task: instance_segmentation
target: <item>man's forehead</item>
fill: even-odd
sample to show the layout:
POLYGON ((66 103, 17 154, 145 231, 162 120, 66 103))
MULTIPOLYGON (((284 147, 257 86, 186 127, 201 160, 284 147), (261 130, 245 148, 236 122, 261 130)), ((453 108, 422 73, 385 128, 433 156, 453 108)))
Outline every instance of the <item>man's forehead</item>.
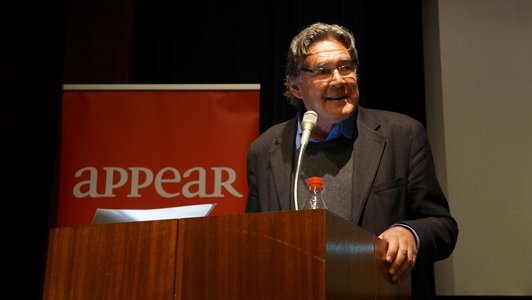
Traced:
POLYGON ((346 54, 349 55, 349 52, 345 48, 343 49, 327 49, 315 51, 310 52, 307 56, 334 56, 346 54))
POLYGON ((324 40, 318 41, 310 45, 308 49, 309 52, 308 57, 314 59, 322 57, 327 58, 332 57, 336 58, 339 56, 345 56, 350 57, 349 53, 347 49, 343 44, 336 40, 326 39, 328 40, 324 40))
POLYGON ((326 50, 312 53, 307 57, 306 61, 316 63, 334 61, 344 61, 351 60, 351 58, 348 51, 344 49, 345 50, 326 50))

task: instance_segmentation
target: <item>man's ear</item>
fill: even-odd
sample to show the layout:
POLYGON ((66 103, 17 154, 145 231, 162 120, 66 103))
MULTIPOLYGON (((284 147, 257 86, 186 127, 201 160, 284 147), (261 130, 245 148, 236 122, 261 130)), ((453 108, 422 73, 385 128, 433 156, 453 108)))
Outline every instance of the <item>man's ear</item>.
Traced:
POLYGON ((293 96, 299 99, 302 99, 302 92, 298 80, 287 79, 287 81, 289 89, 293 96))

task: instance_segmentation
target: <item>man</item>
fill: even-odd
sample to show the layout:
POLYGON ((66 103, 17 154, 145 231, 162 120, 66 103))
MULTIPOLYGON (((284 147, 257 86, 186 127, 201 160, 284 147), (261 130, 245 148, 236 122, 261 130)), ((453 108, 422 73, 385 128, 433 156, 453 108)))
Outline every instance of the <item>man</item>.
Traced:
POLYGON ((450 213, 447 201, 436 179, 433 161, 425 130, 420 123, 407 116, 397 113, 366 109, 358 105, 359 94, 357 80, 358 58, 352 34, 342 26, 316 23, 304 29, 292 39, 287 57, 286 82, 286 94, 290 102, 298 106, 301 110, 296 118, 274 126, 261 135, 250 147, 248 155, 248 174, 249 192, 246 212, 286 210, 294 209, 291 178, 293 179, 296 159, 300 147, 301 117, 306 110, 314 110, 318 115, 318 120, 307 148, 298 183, 298 195, 304 195, 304 179, 313 176, 323 176, 325 189, 324 196, 327 207, 330 211, 371 232, 388 242, 385 259, 389 266, 388 272, 392 281, 399 282, 411 274, 413 299, 430 299, 433 293, 431 280, 433 262, 448 257, 454 249, 458 233, 457 223, 450 213))

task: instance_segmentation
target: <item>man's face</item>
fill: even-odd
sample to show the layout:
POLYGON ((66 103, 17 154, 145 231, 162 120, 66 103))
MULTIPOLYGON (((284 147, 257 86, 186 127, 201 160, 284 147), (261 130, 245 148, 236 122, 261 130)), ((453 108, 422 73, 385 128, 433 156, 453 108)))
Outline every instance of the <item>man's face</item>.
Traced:
POLYGON ((318 127, 327 131, 335 124, 340 122, 348 118, 356 108, 359 95, 358 86, 356 76, 356 70, 350 69, 353 63, 346 47, 336 40, 330 39, 316 42, 309 47, 309 52, 313 53, 307 57, 306 61, 303 65, 299 78, 289 82, 289 86, 292 93, 303 101, 307 110, 314 110, 318 115, 318 127))

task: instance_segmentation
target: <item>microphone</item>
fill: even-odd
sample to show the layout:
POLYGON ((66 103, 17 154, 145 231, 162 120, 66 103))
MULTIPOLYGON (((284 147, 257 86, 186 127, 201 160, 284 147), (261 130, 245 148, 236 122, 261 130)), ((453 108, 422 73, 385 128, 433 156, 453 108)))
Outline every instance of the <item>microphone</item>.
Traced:
POLYGON ((316 112, 312 111, 307 111, 303 116, 301 123, 301 127, 303 131, 301 139, 301 145, 307 145, 312 131, 316 125, 318 116, 316 112))
POLYGON ((303 154, 309 141, 310 136, 312 131, 316 125, 318 116, 316 112, 312 111, 307 111, 303 116, 301 123, 301 127, 303 131, 300 141, 301 146, 300 147, 294 180, 293 188, 294 202, 294 206, 295 210, 298 210, 298 186, 299 176, 302 159, 303 154))

